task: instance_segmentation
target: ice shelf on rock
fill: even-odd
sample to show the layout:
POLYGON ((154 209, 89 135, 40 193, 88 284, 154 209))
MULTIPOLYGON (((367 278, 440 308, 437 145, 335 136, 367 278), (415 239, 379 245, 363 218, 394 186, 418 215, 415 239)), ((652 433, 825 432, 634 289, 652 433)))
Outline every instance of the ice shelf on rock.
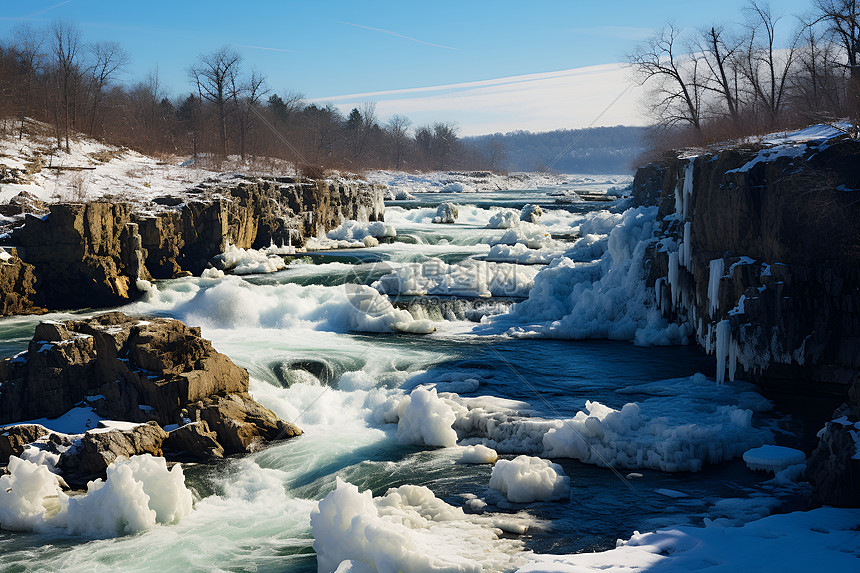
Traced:
POLYGON ((791 466, 802 464, 806 461, 806 455, 802 451, 788 447, 773 445, 764 445, 759 447, 748 450, 743 454, 743 458, 748 467, 753 470, 762 470, 776 473, 791 466))

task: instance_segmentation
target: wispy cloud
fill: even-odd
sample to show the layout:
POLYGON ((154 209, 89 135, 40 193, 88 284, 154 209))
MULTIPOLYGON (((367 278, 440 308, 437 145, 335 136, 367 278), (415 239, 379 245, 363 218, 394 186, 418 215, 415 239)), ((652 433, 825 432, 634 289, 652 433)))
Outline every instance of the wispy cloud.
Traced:
POLYGON ((394 114, 408 115, 416 125, 436 121, 441 117, 457 122, 466 136, 522 129, 545 131, 561 128, 580 128, 590 125, 606 108, 608 102, 615 102, 600 120, 600 125, 644 125, 648 121, 638 111, 638 103, 644 93, 639 86, 629 87, 627 66, 623 64, 605 64, 596 66, 452 84, 345 95, 331 98, 311 98, 320 103, 331 102, 344 113, 366 101, 375 100, 380 117, 389 117, 394 114))
POLYGON ((279 52, 296 53, 295 50, 284 49, 278 48, 259 46, 249 45, 237 45, 236 47, 242 48, 246 48, 262 50, 279 52))
POLYGON ((19 20, 25 20, 39 16, 45 13, 55 9, 69 3, 73 0, 65 0, 58 3, 44 8, 33 13, 24 16, 12 17, 5 16, 0 18, 0 20, 12 21, 19 20))
POLYGON ((73 0, 65 0, 62 2, 60 2, 54 5, 50 6, 38 11, 27 16, 29 18, 35 17, 66 4, 70 3, 73 0))
POLYGON ((427 42, 397 33, 397 32, 375 27, 358 24, 344 21, 342 24, 344 24, 356 27, 380 32, 421 44, 434 47, 457 51, 457 48, 449 46, 427 42))

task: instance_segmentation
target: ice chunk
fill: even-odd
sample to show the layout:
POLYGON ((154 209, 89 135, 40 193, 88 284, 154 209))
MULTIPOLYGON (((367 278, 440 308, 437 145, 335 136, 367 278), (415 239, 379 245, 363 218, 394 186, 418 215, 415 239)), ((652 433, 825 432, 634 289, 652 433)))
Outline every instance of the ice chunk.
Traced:
POLYGON ((178 464, 168 471, 165 459, 146 454, 128 459, 120 458, 107 467, 105 480, 98 479, 88 483, 87 494, 69 497, 60 490, 56 477, 46 467, 12 456, 8 468, 11 474, 0 477, 0 524, 5 528, 42 531, 63 530, 67 533, 106 537, 135 533, 151 528, 157 524, 174 523, 192 511, 192 493, 185 487, 183 471, 178 464))
POLYGON ((511 210, 503 210, 499 211, 491 217, 486 228, 495 229, 509 229, 518 226, 520 220, 517 213, 511 210))
POLYGON ((228 244, 223 253, 213 258, 212 263, 222 271, 231 271, 236 275, 269 273, 284 269, 286 265, 282 254, 291 254, 296 251, 292 248, 285 248, 283 253, 276 252, 281 248, 274 246, 261 250, 239 248, 232 244, 228 244))
POLYGON ((543 212, 540 206, 531 204, 526 204, 522 209, 520 213, 520 220, 525 222, 532 223, 537 223, 541 216, 542 216, 543 212))
POLYGON ((491 517, 466 514, 462 509, 450 505, 439 499, 426 487, 406 485, 388 491, 385 496, 373 499, 370 491, 359 492, 356 486, 342 481, 338 476, 335 490, 328 494, 311 513, 310 518, 319 571, 377 571, 381 572, 414 571, 477 572, 485 570, 512 570, 524 563, 521 541, 498 538, 500 524, 491 517))
POLYGON ((444 224, 451 224, 455 223, 459 214, 456 204, 446 202, 441 204, 437 207, 436 214, 433 219, 433 223, 444 224))
POLYGON ((509 501, 517 503, 527 503, 535 501, 544 501, 566 499, 570 497, 570 480, 559 465, 537 457, 521 455, 511 460, 498 460, 493 468, 489 486, 506 494, 509 501))
POLYGON ((762 470, 776 473, 791 466, 805 463, 806 459, 805 453, 799 450, 782 446, 770 445, 766 445, 745 451, 743 458, 748 467, 753 470, 762 470))
POLYGON ((461 456, 458 461, 459 463, 468 464, 481 464, 494 463, 498 459, 498 455, 496 451, 483 445, 474 445, 461 448, 461 456))
POLYGON ((456 445, 457 435, 451 426, 456 419, 456 415, 450 406, 438 397, 436 390, 419 387, 412 391, 409 397, 403 400, 397 409, 399 417, 397 435, 398 440, 402 443, 433 446, 451 447, 456 445))

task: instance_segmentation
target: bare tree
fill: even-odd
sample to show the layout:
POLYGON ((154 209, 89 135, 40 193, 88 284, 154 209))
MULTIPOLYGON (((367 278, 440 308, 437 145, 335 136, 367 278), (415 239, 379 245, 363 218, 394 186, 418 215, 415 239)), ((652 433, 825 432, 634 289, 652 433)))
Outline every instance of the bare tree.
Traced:
POLYGON ((90 133, 96 135, 97 112, 103 96, 105 88, 115 79, 116 75, 129 65, 131 61, 130 55, 124 50, 118 42, 112 41, 97 42, 88 46, 91 57, 91 63, 87 70, 93 87, 93 99, 91 113, 90 133))
POLYGON ((214 103, 217 110, 219 129, 219 137, 222 156, 226 157, 228 153, 227 147, 228 135, 227 122, 229 111, 228 105, 231 100, 235 100, 238 83, 239 69, 242 57, 230 47, 226 46, 214 52, 200 56, 197 63, 190 68, 189 75, 196 87, 201 98, 214 103))
POLYGON ((838 61, 837 47, 825 37, 826 33, 808 22, 803 28, 796 58, 796 72, 792 75, 791 90, 794 107, 799 110, 800 115, 811 120, 832 120, 839 116, 842 105, 842 91, 845 69, 843 63, 838 61))
POLYGON ((32 90, 33 81, 44 65, 45 54, 43 52, 43 47, 45 40, 45 34, 43 30, 36 29, 29 22, 25 21, 18 24, 13 31, 13 36, 17 49, 19 62, 23 69, 24 81, 22 96, 19 103, 19 116, 20 122, 19 139, 23 137, 25 119, 31 110, 32 90))
POLYGON ((353 160, 358 160, 362 157, 366 150, 367 144, 371 134, 377 123, 376 108, 375 102, 365 102, 361 108, 353 108, 348 117, 345 125, 349 148, 353 160))
POLYGON ((852 105, 851 114, 860 119, 860 2, 856 0, 816 0, 815 15, 815 22, 824 24, 827 37, 839 45, 842 49, 851 83, 852 105))
POLYGON ((266 84, 266 76, 255 69, 251 69, 251 75, 242 82, 238 90, 234 89, 234 98, 238 99, 239 114, 240 152, 241 158, 244 162, 246 154, 246 141, 248 133, 253 127, 253 115, 261 100, 265 95, 269 93, 269 89, 266 84))
POLYGON ((723 27, 710 26, 712 27, 700 30, 699 36, 693 46, 694 50, 700 53, 709 73, 703 78, 701 85, 703 89, 716 95, 725 105, 729 117, 736 126, 740 123, 739 96, 739 82, 737 66, 733 65, 736 53, 741 45, 740 40, 735 39, 727 40, 725 31, 723 27))
POLYGON ((789 79, 793 68, 798 36, 794 36, 788 47, 780 50, 776 43, 776 29, 782 17, 774 16, 768 3, 757 0, 750 0, 747 8, 748 20, 746 25, 748 30, 746 46, 743 56, 743 70, 755 101, 760 103, 767 115, 768 127, 776 126, 785 103, 789 79))
MULTIPOLYGON (((58 20, 53 22, 51 26, 52 48, 55 63, 60 77, 62 106, 62 131, 65 137, 66 152, 70 151, 69 136, 73 121, 72 116, 74 112, 77 83, 79 72, 80 31, 75 24, 58 20)), ((55 114, 56 118, 58 146, 61 142, 59 114, 55 114)))
POLYGON ((386 132, 388 133, 391 144, 391 158, 394 169, 400 170, 403 163, 403 159, 409 142, 409 137, 408 133, 411 122, 408 117, 395 114, 389 120, 386 126, 386 132))
POLYGON ((698 133, 701 129, 702 111, 702 86, 700 64, 700 59, 684 54, 678 54, 680 31, 673 23, 668 23, 664 28, 636 48, 627 58, 641 86, 649 82, 651 93, 649 98, 651 110, 660 124, 668 126, 683 124, 691 125, 698 133))

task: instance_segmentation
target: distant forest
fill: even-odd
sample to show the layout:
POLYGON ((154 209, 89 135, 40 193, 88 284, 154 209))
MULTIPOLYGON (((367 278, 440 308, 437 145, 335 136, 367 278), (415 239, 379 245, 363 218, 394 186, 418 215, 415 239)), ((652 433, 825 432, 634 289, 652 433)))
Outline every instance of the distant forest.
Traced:
POLYGON ((646 127, 615 126, 573 130, 560 130, 538 133, 523 131, 464 138, 465 142, 474 145, 493 169, 509 171, 540 171, 547 170, 565 173, 626 173, 635 170, 635 161, 644 152, 646 127))

